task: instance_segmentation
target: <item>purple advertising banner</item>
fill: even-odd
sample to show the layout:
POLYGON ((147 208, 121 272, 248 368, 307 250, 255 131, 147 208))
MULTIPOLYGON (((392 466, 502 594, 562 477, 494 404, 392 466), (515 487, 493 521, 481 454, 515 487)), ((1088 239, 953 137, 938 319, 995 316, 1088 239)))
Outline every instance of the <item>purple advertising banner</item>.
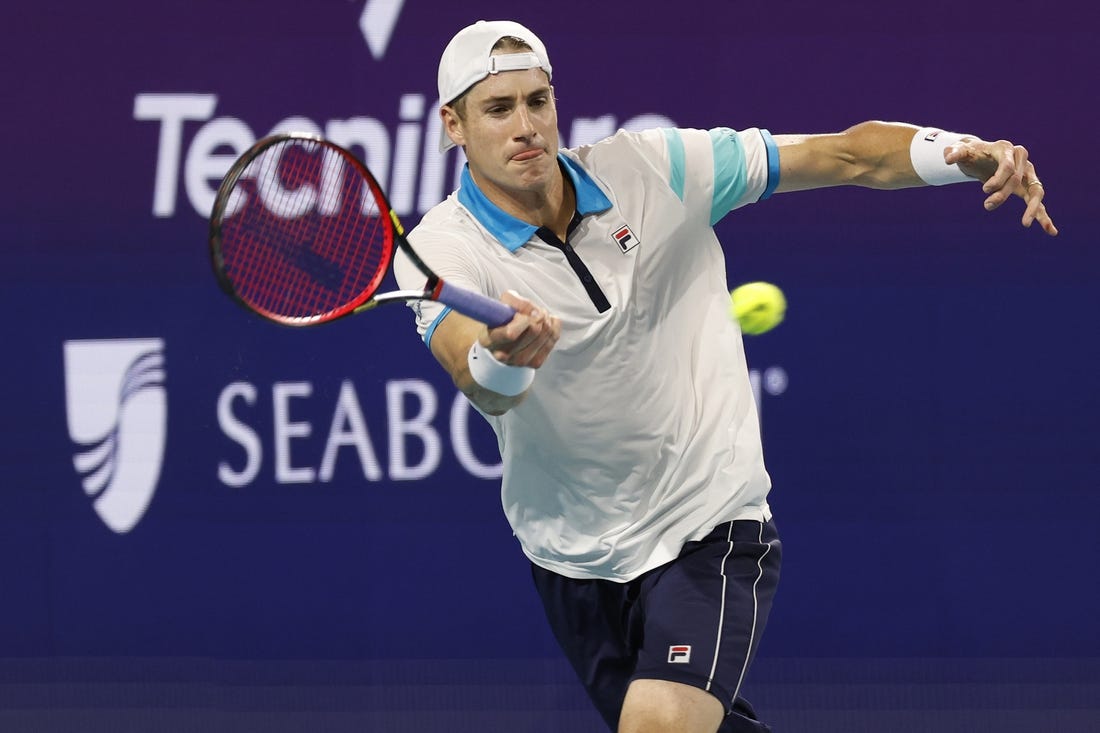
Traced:
POLYGON ((783 582, 745 692, 776 731, 1100 731, 1100 388, 1097 384, 1100 259, 1092 220, 1097 190, 1091 107, 1098 82, 1100 35, 1087 3, 702 2, 561 3, 536 9, 488 0, 454 4, 401 0, 140 3, 13 6, 3 32, 5 265, 0 269, 5 341, 0 502, 0 731, 602 730, 549 632, 524 557, 502 514, 496 437, 423 345, 408 309, 396 305, 314 329, 281 328, 248 314, 220 292, 207 255, 208 218, 218 184, 234 158, 270 131, 308 131, 345 143, 375 171, 407 228, 456 188, 464 157, 438 153, 436 62, 452 34, 475 19, 513 18, 531 27, 548 44, 563 147, 592 143, 625 127, 766 128, 774 134, 831 133, 874 118, 934 126, 1024 145, 1041 176, 1059 237, 1022 227, 1019 199, 987 213, 978 184, 882 192, 854 187, 780 195, 733 212, 714 227, 724 247, 728 285, 769 280, 787 293, 788 316, 773 332, 744 338, 784 548, 783 582))

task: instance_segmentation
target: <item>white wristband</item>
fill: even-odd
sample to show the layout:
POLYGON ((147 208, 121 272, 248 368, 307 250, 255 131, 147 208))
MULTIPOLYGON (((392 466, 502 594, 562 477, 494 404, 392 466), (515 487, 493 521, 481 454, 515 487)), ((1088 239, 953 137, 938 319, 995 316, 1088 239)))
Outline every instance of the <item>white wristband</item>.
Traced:
POLYGON ((944 161, 944 148, 959 142, 965 137, 971 136, 941 130, 937 128, 926 127, 917 131, 911 141, 910 152, 912 165, 917 174, 925 183, 935 186, 977 180, 968 176, 960 170, 957 164, 946 165, 944 161))
POLYGON ((468 353, 468 363, 471 375, 477 384, 496 393, 507 396, 516 396, 527 390, 534 380, 535 369, 530 367, 521 367, 506 365, 496 359, 491 353, 475 340, 468 353))

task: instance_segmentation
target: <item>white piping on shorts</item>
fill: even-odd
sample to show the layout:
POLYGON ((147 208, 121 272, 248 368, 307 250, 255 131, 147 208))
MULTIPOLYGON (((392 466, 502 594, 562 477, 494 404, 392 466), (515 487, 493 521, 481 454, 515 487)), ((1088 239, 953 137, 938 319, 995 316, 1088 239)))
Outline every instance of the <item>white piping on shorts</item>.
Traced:
MULTIPOLYGON (((763 575, 762 561, 770 551, 771 547, 769 543, 765 550, 757 560, 758 574, 753 584, 753 619, 744 662, 730 704, 737 698, 750 661, 752 649, 755 638, 758 615, 758 601, 757 586, 763 575)), ((725 572, 725 564, 733 549, 732 535, 733 523, 730 521, 730 527, 727 537, 729 548, 722 562, 721 570, 722 580, 722 602, 720 608, 718 631, 715 653, 710 673, 705 690, 710 691, 717 665, 724 619, 727 580, 725 572)), ((763 545, 763 522, 759 523, 758 542, 763 545)))
MULTIPOLYGON (((733 696, 734 700, 738 697, 740 688, 747 670, 749 663, 755 638, 758 614, 758 603, 757 586, 763 575, 762 561, 770 551, 771 547, 770 542, 764 552, 758 557, 758 575, 753 585, 753 598, 754 606, 753 621, 745 659, 733 696)), ((758 536, 758 543, 763 544, 762 538, 764 525, 761 521, 758 536)))
POLYGON ((721 600, 715 649, 712 665, 705 689, 706 691, 710 691, 715 673, 720 650, 724 620, 724 616, 726 600, 727 578, 725 572, 726 561, 732 552, 733 548, 732 536, 733 522, 730 520, 727 536, 727 540, 729 547, 721 565, 720 573, 722 580, 722 600, 721 600))

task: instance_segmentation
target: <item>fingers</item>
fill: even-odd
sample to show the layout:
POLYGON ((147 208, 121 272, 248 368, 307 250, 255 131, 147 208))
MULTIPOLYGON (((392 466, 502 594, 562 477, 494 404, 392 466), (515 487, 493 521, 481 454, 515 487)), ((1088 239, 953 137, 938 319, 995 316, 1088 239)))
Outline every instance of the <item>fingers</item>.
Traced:
POLYGON ((1028 201, 1028 205, 1022 220, 1022 224, 1026 227, 1030 227, 1037 220, 1042 229, 1048 234, 1052 236, 1057 236, 1058 230, 1041 200, 1043 193, 1041 183, 1032 188, 1038 189, 1038 194, 1033 194, 1028 201))
POLYGON ((1044 206, 1040 205, 1036 218, 1043 230, 1050 236, 1058 236, 1058 230, 1053 221, 1047 212, 1044 206))
POLYGON ((494 353, 494 357, 503 363, 515 366, 528 366, 536 368, 542 365, 556 344, 561 332, 561 321, 513 291, 508 291, 501 297, 502 301, 516 309, 516 316, 509 322, 497 328, 484 330, 480 338, 481 344, 494 353))
POLYGON ((1012 195, 1023 189, 1023 174, 1029 165, 1027 150, 1021 146, 1014 146, 1007 141, 1001 140, 993 143, 990 152, 997 165, 996 171, 983 183, 983 191, 989 195, 984 202, 985 209, 991 211, 1001 206, 1012 195))
POLYGON ((1056 236, 1058 231, 1047 211, 1043 201, 1046 191, 1032 164, 1028 161, 1022 180, 1022 187, 1018 194, 1026 203, 1026 208, 1021 221, 1024 227, 1029 227, 1037 220, 1043 230, 1051 236, 1056 236))
POLYGON ((560 320, 542 311, 538 311, 528 316, 529 320, 526 329, 507 352, 505 363, 521 366, 540 367, 545 361, 556 344, 561 330, 560 320))
POLYGON ((1040 204, 1039 210, 1036 216, 1036 219, 1044 231, 1051 236, 1058 236, 1058 229, 1049 215, 1044 205, 1040 204))
POLYGON ((1025 227, 1030 227, 1036 220, 1047 234, 1055 236, 1058 232, 1043 202, 1045 191, 1025 148, 1005 140, 999 140, 991 144, 983 141, 968 142, 945 149, 944 159, 947 164, 957 163, 964 172, 983 181, 983 191, 987 196, 984 202, 984 208, 989 211, 999 208, 1013 195, 1018 196, 1027 203, 1021 221, 1025 227))
POLYGON ((1040 211, 1044 210, 1041 202, 1045 195, 1044 187, 1034 172, 1034 167, 1028 162, 1027 167, 1027 173, 1023 178, 1022 196, 1027 204, 1021 223, 1026 227, 1030 227, 1037 217, 1040 211))
POLYGON ((944 148, 944 162, 948 165, 957 164, 960 170, 967 175, 983 182, 983 191, 988 195, 984 203, 986 210, 994 210, 1004 203, 1013 192, 1019 189, 1022 182, 1022 172, 1027 160, 1027 151, 1019 146, 1014 146, 1006 140, 988 142, 978 139, 970 139, 944 148))

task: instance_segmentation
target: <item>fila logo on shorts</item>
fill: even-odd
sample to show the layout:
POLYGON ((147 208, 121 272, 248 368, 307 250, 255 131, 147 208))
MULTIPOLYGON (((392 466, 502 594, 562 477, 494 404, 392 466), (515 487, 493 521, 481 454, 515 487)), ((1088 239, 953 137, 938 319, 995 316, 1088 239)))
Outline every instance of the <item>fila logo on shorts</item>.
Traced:
POLYGON ((668 659, 668 663, 690 663, 691 649, 691 645, 673 645, 669 647, 668 659))
POLYGON ((127 533, 140 521, 151 501, 158 482, 165 449, 167 421, 167 400, 164 365, 164 342, 160 339, 71 340, 64 343, 64 366, 68 432, 77 449, 72 460, 83 487, 100 519, 115 533, 127 533))
POLYGON ((627 226, 623 226, 611 234, 613 238, 624 254, 639 244, 639 241, 632 231, 627 226))

